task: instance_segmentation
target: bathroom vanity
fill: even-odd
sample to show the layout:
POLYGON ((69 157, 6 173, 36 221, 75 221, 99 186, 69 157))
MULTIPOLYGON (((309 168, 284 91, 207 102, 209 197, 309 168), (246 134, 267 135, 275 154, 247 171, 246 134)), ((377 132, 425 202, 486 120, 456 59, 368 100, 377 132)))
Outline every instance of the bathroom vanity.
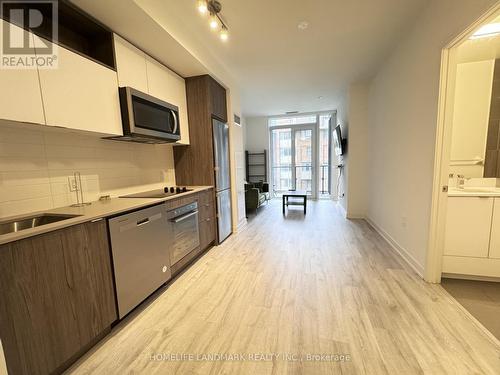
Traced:
POLYGON ((451 188, 448 195, 448 203, 444 250, 443 255, 443 274, 465 275, 484 277, 500 277, 500 188, 491 187, 481 187, 475 188, 467 187, 463 189, 451 188))

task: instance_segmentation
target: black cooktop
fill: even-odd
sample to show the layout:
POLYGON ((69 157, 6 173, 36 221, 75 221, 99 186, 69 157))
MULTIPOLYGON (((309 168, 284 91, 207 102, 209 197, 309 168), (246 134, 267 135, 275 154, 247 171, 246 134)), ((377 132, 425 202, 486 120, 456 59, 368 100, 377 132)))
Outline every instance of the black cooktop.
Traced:
POLYGON ((162 198, 188 192, 193 190, 186 187, 164 187, 166 188, 136 193, 132 194, 118 197, 121 198, 162 198))

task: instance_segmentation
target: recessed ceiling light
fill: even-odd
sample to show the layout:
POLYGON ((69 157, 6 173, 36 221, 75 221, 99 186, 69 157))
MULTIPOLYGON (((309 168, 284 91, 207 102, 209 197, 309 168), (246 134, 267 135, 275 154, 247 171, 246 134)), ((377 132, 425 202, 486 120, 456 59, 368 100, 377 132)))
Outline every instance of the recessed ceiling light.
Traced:
POLYGON ((318 96, 317 98, 321 100, 322 98, 323 100, 323 96, 318 96))
POLYGON ((500 23, 490 23, 492 24, 488 24, 484 25, 477 30, 470 38, 471 39, 476 39, 490 37, 494 37, 500 35, 500 23))
POLYGON ((298 27, 299 30, 305 30, 309 27, 309 23, 307 21, 303 21, 299 23, 297 27, 298 27))

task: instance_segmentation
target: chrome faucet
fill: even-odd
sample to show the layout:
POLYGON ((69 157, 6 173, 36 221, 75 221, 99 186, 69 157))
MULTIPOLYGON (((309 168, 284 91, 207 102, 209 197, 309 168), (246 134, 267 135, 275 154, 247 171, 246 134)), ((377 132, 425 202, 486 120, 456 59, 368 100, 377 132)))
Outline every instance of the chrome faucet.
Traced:
POLYGON ((466 179, 469 179, 464 176, 464 175, 461 174, 457 174, 457 188, 460 189, 464 189, 466 179))

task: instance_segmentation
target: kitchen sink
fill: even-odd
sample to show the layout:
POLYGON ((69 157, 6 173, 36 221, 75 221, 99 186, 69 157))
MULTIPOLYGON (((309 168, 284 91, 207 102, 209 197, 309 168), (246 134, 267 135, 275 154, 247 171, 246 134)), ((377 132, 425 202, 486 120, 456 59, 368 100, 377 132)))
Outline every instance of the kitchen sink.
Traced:
POLYGON ((48 214, 39 214, 39 215, 22 218, 10 221, 0 222, 0 235, 18 232, 23 230, 37 227, 65 220, 76 217, 81 215, 48 214))

